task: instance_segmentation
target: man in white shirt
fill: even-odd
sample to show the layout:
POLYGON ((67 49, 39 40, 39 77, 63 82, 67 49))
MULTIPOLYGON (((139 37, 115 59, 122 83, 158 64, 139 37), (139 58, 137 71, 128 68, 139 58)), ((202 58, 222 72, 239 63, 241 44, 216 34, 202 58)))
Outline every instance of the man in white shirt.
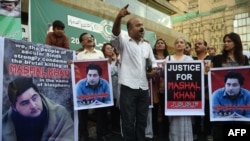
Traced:
POLYGON ((119 83, 121 84, 120 95, 120 105, 122 125, 122 131, 123 137, 125 141, 145 141, 145 130, 147 123, 147 118, 149 102, 148 83, 148 78, 153 76, 156 72, 157 65, 150 44, 143 39, 144 33, 144 29, 143 24, 139 18, 132 17, 127 23, 128 36, 121 35, 121 21, 123 17, 130 14, 127 9, 129 5, 127 5, 121 9, 116 18, 113 26, 112 33, 113 33, 111 42, 118 50, 120 54, 121 60, 121 67, 119 79, 119 83), (152 69, 146 70, 146 64, 148 64, 146 60, 151 60, 152 69))

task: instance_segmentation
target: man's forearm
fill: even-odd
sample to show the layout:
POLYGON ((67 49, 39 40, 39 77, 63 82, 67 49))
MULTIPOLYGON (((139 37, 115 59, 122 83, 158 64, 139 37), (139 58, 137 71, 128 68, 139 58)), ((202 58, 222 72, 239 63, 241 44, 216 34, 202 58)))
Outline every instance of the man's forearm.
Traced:
POLYGON ((122 17, 118 15, 117 16, 113 25, 112 31, 113 35, 118 36, 120 34, 121 30, 121 21, 122 17))
POLYGON ((120 34, 121 30, 121 21, 124 16, 125 18, 125 16, 130 14, 131 13, 127 11, 127 9, 129 5, 127 4, 126 6, 121 9, 117 15, 117 16, 114 22, 112 30, 113 35, 118 36, 120 34))

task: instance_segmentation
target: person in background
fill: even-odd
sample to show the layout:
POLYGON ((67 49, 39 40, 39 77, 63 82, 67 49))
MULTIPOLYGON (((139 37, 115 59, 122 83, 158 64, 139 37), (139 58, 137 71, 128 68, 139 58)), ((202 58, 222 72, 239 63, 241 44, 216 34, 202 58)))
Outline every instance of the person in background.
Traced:
MULTIPOLYGON (((214 57, 212 61, 212 66, 216 68, 219 67, 234 67, 250 65, 249 64, 247 57, 244 55, 243 54, 243 47, 241 39, 239 35, 239 34, 232 32, 231 33, 225 34, 223 38, 223 44, 224 42, 222 53, 215 56, 214 57)), ((232 128, 235 126, 239 125, 241 126, 248 125, 249 127, 249 123, 247 122, 242 122, 225 121, 221 122, 214 122, 213 125, 213 131, 212 133, 213 137, 213 141, 222 141, 224 136, 223 133, 225 129, 226 131, 225 127, 232 128)))
MULTIPOLYGON (((194 139, 201 139, 205 137, 205 138, 209 139, 211 138, 212 126, 210 121, 209 104, 209 100, 208 81, 208 77, 207 73, 205 66, 204 69, 204 75, 205 97, 205 115, 204 117, 198 116, 196 116, 192 119, 194 119, 193 127, 194 135, 194 139), (203 132, 202 132, 203 130, 201 129, 204 129, 204 135, 203 132)), ((209 60, 211 63, 212 57, 213 56, 207 55, 206 48, 207 50, 207 43, 205 40, 201 39, 197 39, 195 42, 195 47, 194 47, 196 55, 197 56, 193 56, 193 59, 196 60, 204 60, 202 61, 209 60)), ((204 65, 206 65, 205 63, 204 61, 204 65)))
POLYGON ((79 50, 77 54, 77 60, 92 59, 103 59, 105 58, 103 52, 99 50, 95 49, 95 40, 94 36, 88 33, 83 33, 79 36, 79 40, 82 46, 82 49, 79 50))
MULTIPOLYGON (((169 116, 169 140, 172 141, 193 141, 193 135, 192 120, 192 116, 169 116)), ((169 61, 192 61, 193 59, 192 57, 184 54, 184 51, 186 47, 187 43, 187 41, 183 38, 178 38, 175 40, 174 47, 175 53, 172 55, 166 57, 166 63, 169 61)))
MULTIPOLYGON (((162 132, 161 134, 164 136, 166 136, 168 139, 169 125, 168 117, 165 116, 165 110, 164 112, 165 106, 165 87, 164 70, 162 66, 160 67, 158 66, 156 75, 152 78, 152 82, 153 100, 152 119, 153 127, 153 132, 155 137, 156 137, 160 134, 160 130, 162 132), (162 128, 159 127, 158 118, 159 112, 160 110, 161 120, 162 124, 160 124, 162 128)), ((155 55, 156 60, 163 60, 169 55, 168 48, 168 47, 165 41, 161 38, 157 39, 153 49, 154 57, 155 55)))
POLYGON ((191 55, 192 47, 191 49, 192 46, 190 42, 187 42, 187 45, 185 49, 184 54, 190 56, 191 55))
POLYGON ((212 46, 209 46, 207 49, 208 54, 211 56, 215 56, 216 54, 216 48, 212 46))
MULTIPOLYGON (((79 37, 81 44, 84 48, 83 50, 77 53, 76 60, 90 60, 90 61, 94 59, 103 59, 105 58, 103 53, 102 52, 102 51, 95 49, 95 40, 91 34, 87 33, 82 33, 79 37)), ((106 136, 107 127, 104 126, 102 126, 106 124, 107 112, 107 108, 105 107, 103 108, 97 108, 95 109, 96 115, 96 128, 97 138, 100 140, 105 140, 106 136)), ((79 110, 78 112, 79 126, 79 135, 80 141, 87 141, 89 140, 88 125, 88 109, 84 110, 79 110)))
POLYGON ((112 85, 113 89, 114 106, 110 107, 110 113, 111 129, 112 133, 119 134, 121 134, 120 125, 120 117, 119 102, 118 81, 118 72, 119 62, 118 58, 119 54, 116 50, 111 43, 104 43, 102 49, 103 55, 104 53, 105 58, 108 58, 108 60, 111 70, 112 85))
MULTIPOLYGON (((82 51, 84 50, 84 45, 83 38, 82 38, 85 34, 89 34, 87 33, 82 33, 79 38, 79 43, 80 41, 81 47, 80 48, 76 50, 76 54, 77 54, 82 51)), ((90 36, 94 39, 94 36, 92 35, 90 36)), ((90 40, 87 41, 90 42, 90 40)), ((94 41, 94 42, 95 42, 96 41, 94 41)), ((94 46, 95 46, 95 45, 94 44, 94 46)))
POLYGON ((66 49, 70 49, 69 42, 68 38, 64 32, 64 30, 65 26, 63 22, 59 20, 55 20, 52 25, 53 27, 53 32, 50 32, 47 34, 45 44, 51 45, 53 46, 60 47, 66 49))
POLYGON ((3 115, 2 124, 2 141, 42 141, 54 140, 74 141, 74 126, 72 118, 67 110, 63 106, 56 103, 49 99, 39 92, 38 88, 33 82, 32 78, 19 77, 9 83, 8 90, 8 96, 11 103, 10 109, 3 115))
POLYGON ((119 79, 119 84, 121 85, 120 92, 120 108, 122 127, 122 134, 125 141, 145 141, 145 130, 147 123, 147 119, 149 107, 148 79, 154 76, 156 72, 157 65, 150 44, 143 39, 144 35, 144 28, 143 24, 139 18, 133 17, 128 20, 127 25, 128 36, 121 33, 121 22, 124 17, 130 14, 130 13, 127 9, 129 5, 127 5, 120 10, 115 19, 112 30, 111 41, 112 45, 117 48, 120 54, 120 59, 121 67, 119 79))
POLYGON ((18 17, 22 16, 21 15, 20 7, 18 6, 20 1, 18 0, 0 0, 0 17, 1 15, 3 16, 18 17))

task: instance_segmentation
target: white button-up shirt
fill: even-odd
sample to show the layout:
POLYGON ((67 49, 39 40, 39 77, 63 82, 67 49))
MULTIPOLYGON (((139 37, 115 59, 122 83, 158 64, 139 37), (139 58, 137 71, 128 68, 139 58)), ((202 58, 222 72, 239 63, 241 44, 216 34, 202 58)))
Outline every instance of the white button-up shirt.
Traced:
POLYGON ((149 43, 145 41, 141 40, 138 44, 132 39, 128 36, 120 34, 121 35, 117 36, 112 35, 111 43, 117 48, 120 54, 121 70, 120 69, 119 82, 121 84, 127 86, 133 89, 137 89, 142 88, 140 89, 147 90, 148 88, 148 81, 146 75, 146 58, 147 58, 151 59, 153 68, 157 67, 157 66, 152 49, 149 43))
POLYGON ((85 50, 82 51, 77 54, 77 60, 88 59, 101 59, 105 58, 103 52, 99 50, 94 49, 93 51, 89 51, 85 49, 85 50))

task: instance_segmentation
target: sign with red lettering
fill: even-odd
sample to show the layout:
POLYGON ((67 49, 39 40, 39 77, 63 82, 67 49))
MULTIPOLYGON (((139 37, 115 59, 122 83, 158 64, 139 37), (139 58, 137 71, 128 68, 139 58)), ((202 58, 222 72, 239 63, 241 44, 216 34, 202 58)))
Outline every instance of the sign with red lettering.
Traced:
MULTIPOLYGON (((73 97, 71 77, 71 71, 67 64, 68 60, 73 60, 75 51, 47 45, 19 40, 4 38, 0 37, 0 90, 1 94, 0 101, 1 116, 0 128, 2 140, 14 141, 18 139, 26 140, 22 133, 32 130, 32 134, 27 135, 28 138, 32 140, 74 140, 78 139, 74 135, 74 118, 75 120, 73 105, 73 97), (40 131, 33 129, 45 129, 40 131), (39 134, 42 136, 35 136, 39 134)), ((79 123, 75 122, 75 126, 79 123)))
POLYGON ((209 73, 208 74, 209 89, 210 113, 210 120, 213 121, 250 121, 250 86, 248 82, 249 79, 250 81, 250 66, 243 66, 239 67, 229 67, 215 68, 211 68, 209 73))
POLYGON ((0 67, 3 71, 2 74, 0 70, 0 74, 4 76, 0 78, 5 81, 3 87, 3 101, 5 101, 3 104, 3 113, 6 112, 10 105, 7 93, 8 84, 13 80, 19 77, 25 77, 33 79, 33 83, 37 85, 39 92, 60 104, 65 106, 71 113, 73 115, 72 89, 71 76, 71 71, 67 63, 68 60, 72 60, 74 52, 73 51, 47 45, 19 40, 5 38, 1 38, 0 45, 3 55, 0 55, 2 58, 0 59, 4 67, 0 67))
POLYGON ((195 60, 197 61, 173 62, 175 61, 168 62, 165 66, 165 115, 204 115, 204 76, 203 65, 202 61, 199 61, 195 60))
POLYGON ((97 59, 95 60, 79 60, 74 62, 71 67, 72 71, 72 81, 73 85, 74 101, 74 109, 76 110, 97 108, 110 106, 114 105, 112 87, 111 74, 110 70, 108 66, 108 60, 106 59, 97 59))

